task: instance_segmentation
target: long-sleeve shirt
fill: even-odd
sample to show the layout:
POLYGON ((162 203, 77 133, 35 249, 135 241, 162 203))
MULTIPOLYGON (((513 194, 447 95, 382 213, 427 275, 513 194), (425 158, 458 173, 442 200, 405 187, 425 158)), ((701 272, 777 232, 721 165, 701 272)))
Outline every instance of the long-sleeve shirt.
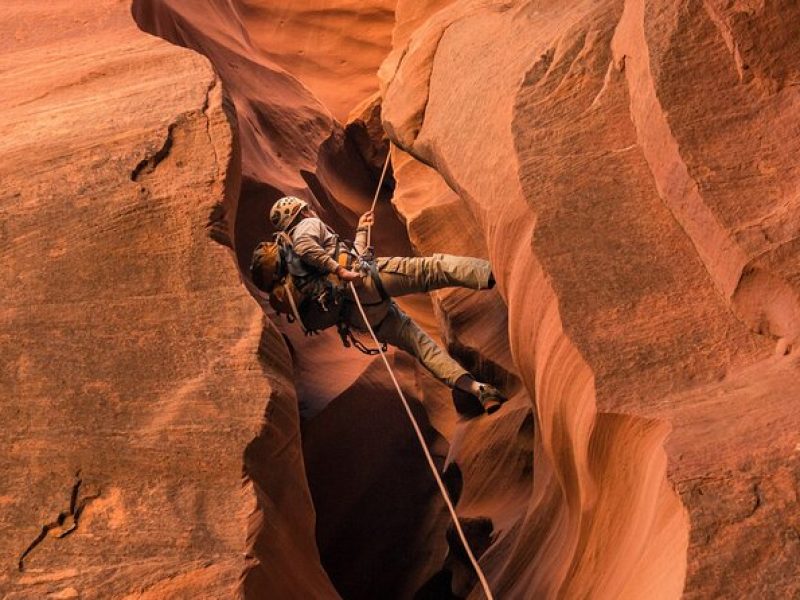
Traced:
MULTIPOLYGON (((294 251, 299 255, 304 262, 323 273, 335 272, 339 265, 334 256, 336 248, 336 235, 331 228, 316 217, 302 219, 291 231, 290 235, 292 239, 294 251)), ((357 230, 356 237, 354 244, 356 250, 360 255, 366 247, 366 230, 357 230)))

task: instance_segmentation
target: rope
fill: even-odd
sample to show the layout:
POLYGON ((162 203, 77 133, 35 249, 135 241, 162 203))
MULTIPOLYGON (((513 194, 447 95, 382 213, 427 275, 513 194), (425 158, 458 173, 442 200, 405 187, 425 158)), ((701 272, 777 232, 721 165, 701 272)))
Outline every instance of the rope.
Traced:
MULTIPOLYGON (((391 143, 390 143, 386 158, 379 181, 378 185, 375 192, 370 211, 374 211, 380 193, 390 160, 391 152, 391 143)), ((371 225, 369 225, 367 229, 367 240, 366 245, 368 248, 371 244, 371 225)))
POLYGON ((456 529, 464 548, 484 590, 487 600, 494 600, 491 590, 483 572, 476 559, 468 543, 459 521, 457 514, 439 474, 418 424, 414 417, 407 400, 403 392, 380 344, 368 320, 353 282, 349 282, 349 285, 362 318, 378 348, 381 357, 389 373, 417 436, 418 440, 427 460, 428 464, 451 516, 456 529))

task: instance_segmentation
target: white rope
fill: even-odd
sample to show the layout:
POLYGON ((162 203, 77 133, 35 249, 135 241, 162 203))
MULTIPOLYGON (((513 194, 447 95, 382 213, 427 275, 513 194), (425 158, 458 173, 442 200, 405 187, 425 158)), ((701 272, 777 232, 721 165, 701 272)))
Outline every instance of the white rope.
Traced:
MULTIPOLYGON (((375 194, 372 203, 370 211, 374 211, 380 193, 390 160, 391 152, 391 144, 390 142, 386 158, 375 194)), ((366 245, 368 248, 371 244, 371 231, 372 225, 369 225, 367 229, 367 240, 366 245)))
POLYGON ((422 433, 405 396, 388 361, 379 341, 376 336, 368 320, 353 282, 349 283, 354 298, 362 318, 379 351, 381 357, 388 371, 414 429, 429 466, 449 511, 456 529, 464 548, 485 592, 487 600, 495 600, 485 576, 472 551, 460 524, 457 514, 439 474, 425 441, 422 433))

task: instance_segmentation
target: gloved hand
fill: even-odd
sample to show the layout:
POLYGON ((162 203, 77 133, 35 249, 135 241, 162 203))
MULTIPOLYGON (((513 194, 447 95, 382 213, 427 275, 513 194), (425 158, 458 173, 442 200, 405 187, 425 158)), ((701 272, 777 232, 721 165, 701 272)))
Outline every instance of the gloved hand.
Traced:
POLYGON ((365 229, 370 226, 374 225, 374 213, 371 209, 360 216, 358 223, 358 229, 365 229))
POLYGON ((340 265, 336 271, 336 275, 341 279, 346 282, 357 282, 361 280, 361 275, 357 272, 349 270, 345 268, 340 265))

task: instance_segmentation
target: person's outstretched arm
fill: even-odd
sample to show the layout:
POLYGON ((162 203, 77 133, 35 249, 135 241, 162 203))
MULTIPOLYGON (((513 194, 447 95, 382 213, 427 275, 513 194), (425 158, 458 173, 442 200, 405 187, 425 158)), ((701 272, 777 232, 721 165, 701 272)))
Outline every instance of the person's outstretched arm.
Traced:
POLYGON ((300 256, 302 260, 322 273, 334 273, 345 281, 355 281, 359 279, 359 274, 346 269, 337 263, 324 248, 322 244, 329 230, 320 219, 315 217, 309 217, 301 221, 294 229, 291 235, 295 252, 300 256))
POLYGON ((369 211, 360 216, 356 232, 354 243, 354 248, 359 255, 362 255, 367 248, 367 229, 374 224, 374 215, 373 211, 369 211))

